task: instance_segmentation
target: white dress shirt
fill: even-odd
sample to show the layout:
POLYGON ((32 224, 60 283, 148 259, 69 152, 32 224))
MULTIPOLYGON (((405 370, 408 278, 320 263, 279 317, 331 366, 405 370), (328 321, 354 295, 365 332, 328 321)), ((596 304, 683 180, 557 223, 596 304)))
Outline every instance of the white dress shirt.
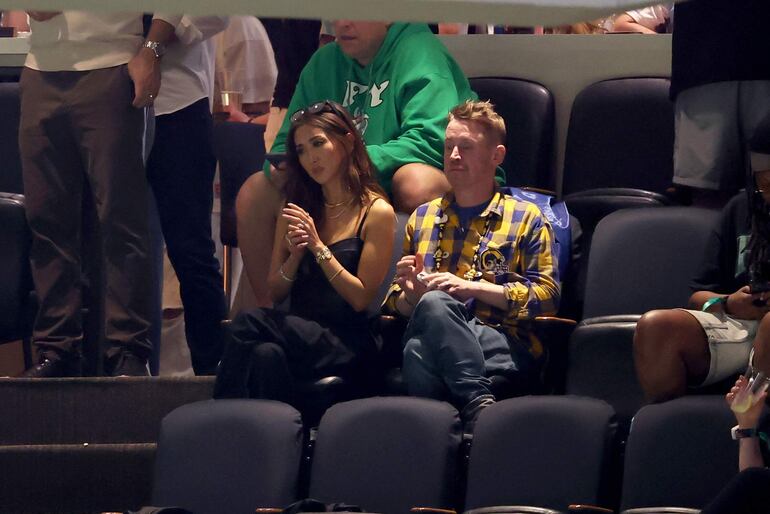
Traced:
POLYGON ((176 27, 175 33, 177 40, 168 45, 167 50, 161 61, 161 86, 159 94, 154 103, 155 114, 160 115, 172 113, 190 105, 203 98, 212 99, 214 84, 215 43, 213 37, 228 26, 228 17, 204 16, 195 17, 184 15, 176 27))
MULTIPOLYGON (((65 11, 44 22, 31 21, 30 49, 24 66, 41 71, 86 71, 107 68, 125 64, 136 54, 143 41, 142 14, 93 13, 80 11, 65 11)), ((179 24, 181 16, 174 15, 156 14, 155 17, 166 21, 173 26, 179 24)))

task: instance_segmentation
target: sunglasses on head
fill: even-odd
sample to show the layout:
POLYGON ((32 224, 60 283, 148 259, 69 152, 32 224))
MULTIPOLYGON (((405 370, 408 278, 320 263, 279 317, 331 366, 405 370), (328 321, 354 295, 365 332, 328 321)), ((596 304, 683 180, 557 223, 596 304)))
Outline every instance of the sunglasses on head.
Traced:
POLYGON ((314 103, 308 107, 298 110, 291 116, 290 121, 294 123, 301 119, 301 118, 307 114, 318 114, 326 112, 335 114, 345 121, 345 117, 341 111, 330 101, 326 100, 326 101, 314 103))

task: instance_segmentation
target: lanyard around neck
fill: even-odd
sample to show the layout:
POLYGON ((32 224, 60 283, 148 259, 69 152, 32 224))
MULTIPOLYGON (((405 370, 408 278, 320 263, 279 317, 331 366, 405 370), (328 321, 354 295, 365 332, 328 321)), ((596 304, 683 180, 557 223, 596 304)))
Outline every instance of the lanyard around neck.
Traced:
MULTIPOLYGON (((487 216, 483 232, 480 236, 479 242, 472 259, 471 267, 462 277, 467 280, 476 281, 482 277, 482 273, 478 269, 478 263, 480 256, 482 246, 484 246, 484 240, 487 239, 487 245, 490 238, 490 230, 493 217, 490 212, 487 216)), ((439 272, 443 259, 443 253, 441 249, 441 243, 443 239, 446 225, 448 221, 448 216, 443 212, 441 212, 441 221, 438 228, 438 235, 436 243, 436 248, 433 254, 434 260, 434 271, 439 272)), ((471 220, 471 227, 474 221, 471 220)))

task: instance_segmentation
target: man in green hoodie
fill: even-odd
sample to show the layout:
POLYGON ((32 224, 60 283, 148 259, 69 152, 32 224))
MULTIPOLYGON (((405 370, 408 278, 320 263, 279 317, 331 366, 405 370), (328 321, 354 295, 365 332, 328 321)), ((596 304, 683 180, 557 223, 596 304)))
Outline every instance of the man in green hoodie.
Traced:
MULTIPOLYGON (((319 49, 304 68, 283 124, 271 149, 273 153, 283 153, 292 113, 327 99, 339 102, 351 112, 366 143, 369 154, 377 170, 379 181, 390 195, 398 211, 410 213, 419 205, 444 194, 450 188, 442 171, 444 134, 447 114, 457 104, 476 97, 462 71, 443 45, 424 24, 369 22, 339 20, 333 23, 337 41, 319 49)), ((244 184, 237 198, 238 238, 250 282, 260 305, 268 304, 265 281, 268 270, 276 217, 281 205, 280 174, 266 162, 263 173, 257 173, 244 184)))

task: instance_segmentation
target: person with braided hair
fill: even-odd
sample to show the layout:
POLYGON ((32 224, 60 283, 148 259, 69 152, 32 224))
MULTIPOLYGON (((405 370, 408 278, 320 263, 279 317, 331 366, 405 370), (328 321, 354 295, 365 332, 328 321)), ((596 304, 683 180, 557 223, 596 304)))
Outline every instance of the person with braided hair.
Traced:
POLYGON ((725 207, 713 232, 699 273, 693 283, 694 292, 689 301, 689 309, 656 310, 646 313, 637 324, 634 340, 635 365, 640 383, 648 399, 654 402, 665 401, 685 394, 689 387, 701 387, 716 383, 744 370, 748 365, 770 375, 770 240, 770 149, 762 148, 762 153, 751 152, 751 172, 747 192, 738 193, 725 207))

